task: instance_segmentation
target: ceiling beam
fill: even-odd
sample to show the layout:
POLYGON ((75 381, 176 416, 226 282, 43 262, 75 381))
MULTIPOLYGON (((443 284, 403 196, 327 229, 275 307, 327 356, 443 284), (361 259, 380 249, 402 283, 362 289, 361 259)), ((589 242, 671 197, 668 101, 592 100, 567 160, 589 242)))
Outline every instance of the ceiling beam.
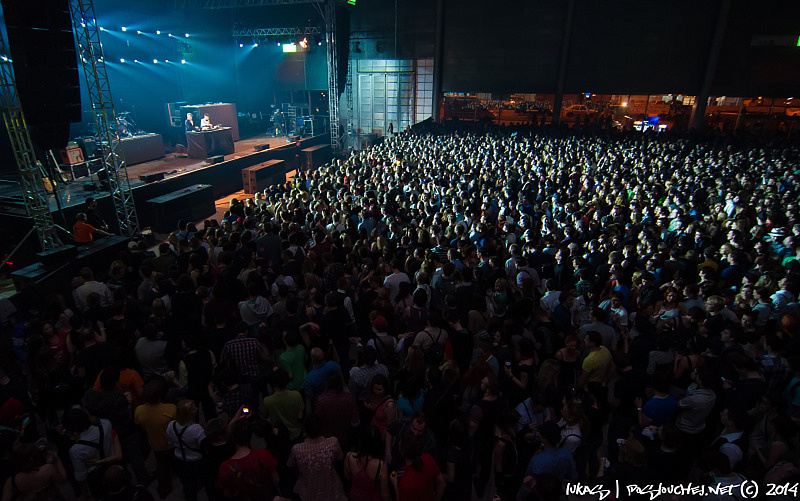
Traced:
POLYGON ((261 38, 285 36, 297 36, 301 35, 305 36, 312 35, 319 35, 323 32, 317 27, 286 27, 284 28, 269 28, 249 29, 233 30, 231 35, 235 38, 261 38))
POLYGON ((222 9, 246 7, 252 7, 299 4, 320 3, 322 2, 319 0, 200 0, 200 7, 204 9, 222 9))

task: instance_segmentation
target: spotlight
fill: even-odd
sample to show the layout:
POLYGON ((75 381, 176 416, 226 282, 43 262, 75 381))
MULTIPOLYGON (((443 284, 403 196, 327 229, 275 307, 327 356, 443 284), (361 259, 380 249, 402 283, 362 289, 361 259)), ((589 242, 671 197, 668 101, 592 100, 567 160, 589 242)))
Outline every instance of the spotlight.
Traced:
POLYGON ((281 42, 279 41, 275 44, 278 46, 282 46, 281 42))
POLYGON ((120 58, 120 63, 125 63, 125 59, 124 58, 120 58))
POLYGON ((322 41, 320 39, 317 43, 318 46, 321 46, 322 45, 322 41))
POLYGON ((165 59, 165 63, 170 63, 168 62, 170 61, 165 59))
POLYGON ((138 59, 134 59, 134 63, 138 63, 139 62, 138 59))
POLYGON ((240 42, 239 45, 240 48, 243 48, 244 44, 240 42))
POLYGON ((2 60, 5 62, 9 61, 8 57, 6 56, 2 56, 2 60))
POLYGON ((158 63, 158 60, 157 59, 153 59, 153 63, 156 64, 158 63))
POLYGON ((253 45, 253 47, 258 47, 259 43, 258 45, 258 42, 255 42, 253 45))
POLYGON ((128 31, 127 30, 127 28, 123 26, 122 28, 121 26, 121 31, 124 32, 128 31))
POLYGON ((305 50, 308 46, 308 42, 306 37, 299 42, 300 47, 304 48, 305 50))
POLYGON ((182 59, 181 62, 181 64, 186 64, 186 60, 184 59, 182 59))
POLYGON ((173 37, 173 36, 170 32, 168 35, 169 37, 173 37))
POLYGON ((103 27, 99 27, 100 32, 101 31, 105 31, 103 27))
POLYGON ((139 30, 137 30, 137 34, 139 35, 143 33, 139 30))
POLYGON ((158 29, 156 32, 157 35, 160 35, 161 33, 160 29, 159 31, 158 29))
POLYGON ((185 38, 189 38, 189 34, 187 33, 184 34, 185 38))

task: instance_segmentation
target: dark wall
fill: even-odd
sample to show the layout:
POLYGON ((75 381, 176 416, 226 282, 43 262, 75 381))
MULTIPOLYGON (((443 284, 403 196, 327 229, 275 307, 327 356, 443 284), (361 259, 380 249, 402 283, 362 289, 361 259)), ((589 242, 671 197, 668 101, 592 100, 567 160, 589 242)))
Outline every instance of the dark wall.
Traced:
MULTIPOLYGON (((704 76, 722 0, 675 0, 667 3, 635 0, 575 0, 564 91, 568 93, 587 92, 624 94, 699 93, 704 76)), ((554 92, 558 78, 569 0, 447 0, 444 76, 444 90, 459 92, 554 92)), ((797 21, 800 16, 800 2, 778 1, 757 3, 732 0, 720 53, 718 67, 712 82, 712 95, 759 95, 785 96, 795 94, 800 76, 800 49, 794 46, 756 46, 751 41, 756 34, 798 38, 797 21)))
POLYGON ((527 89, 536 89, 540 92, 554 92, 557 80, 559 56, 566 12, 564 0, 520 2, 513 0, 498 0, 489 2, 467 1, 447 1, 445 33, 444 90, 458 92, 523 92, 527 89))
POLYGON ((800 30, 800 2, 792 1, 774 1, 759 3, 733 1, 717 69, 712 87, 712 95, 731 95, 783 97, 797 95, 800 79, 800 47, 796 46, 800 30), (787 45, 760 45, 756 38, 763 37, 782 37, 787 45))
POLYGON ((643 94, 674 93, 695 94, 699 92, 712 39, 717 12, 717 1, 701 2, 681 0, 670 1, 668 9, 663 2, 620 1, 600 2, 580 0, 576 2, 564 92, 568 93, 591 92, 610 94, 643 94))

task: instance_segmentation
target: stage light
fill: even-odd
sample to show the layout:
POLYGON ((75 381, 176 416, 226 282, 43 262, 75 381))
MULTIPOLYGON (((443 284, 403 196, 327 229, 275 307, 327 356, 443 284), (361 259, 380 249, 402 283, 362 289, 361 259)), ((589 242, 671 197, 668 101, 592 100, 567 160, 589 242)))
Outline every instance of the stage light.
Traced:
POLYGON ((622 105, 624 107, 625 107, 629 104, 627 102, 623 102, 622 105))
POLYGON ((321 46, 322 45, 322 41, 320 39, 317 43, 318 46, 321 46))
POLYGON ((181 62, 181 64, 186 64, 186 60, 184 59, 182 59, 181 62))
POLYGON ((138 59, 134 59, 134 63, 138 63, 139 62, 138 59))
POLYGON ((253 47, 258 47, 259 43, 258 45, 258 42, 255 42, 253 45, 253 47))
POLYGON ((127 30, 127 28, 123 26, 122 28, 121 26, 121 31, 124 32, 128 31, 127 30))
POLYGON ((103 27, 99 27, 100 32, 101 31, 105 31, 103 27))
POLYGON ((156 64, 158 63, 158 60, 157 59, 153 59, 153 63, 156 64))
POLYGON ((297 52, 297 45, 294 43, 286 43, 288 44, 283 44, 282 47, 284 53, 292 53, 297 52))
POLYGON ((2 56, 2 60, 5 62, 9 61, 8 57, 6 56, 2 56))
POLYGON ((165 63, 170 63, 168 62, 170 61, 165 59, 165 63))
POLYGON ((140 35, 143 33, 139 30, 137 30, 137 34, 140 35))
POLYGON ((120 63, 125 63, 125 59, 124 58, 120 58, 120 63))
POLYGON ((279 41, 275 44, 280 47, 282 45, 280 41, 279 41))
POLYGON ((240 42, 239 45, 240 48, 243 48, 244 44, 240 42))
POLYGON ((173 36, 170 32, 168 35, 169 37, 173 37, 173 36))
POLYGON ((189 38, 190 35, 187 33, 184 34, 185 38, 189 38))
POLYGON ((308 43, 307 38, 305 38, 299 42, 300 47, 301 47, 304 49, 308 48, 308 43))
POLYGON ((156 30, 156 34, 159 35, 161 34, 161 31, 160 30, 156 30))

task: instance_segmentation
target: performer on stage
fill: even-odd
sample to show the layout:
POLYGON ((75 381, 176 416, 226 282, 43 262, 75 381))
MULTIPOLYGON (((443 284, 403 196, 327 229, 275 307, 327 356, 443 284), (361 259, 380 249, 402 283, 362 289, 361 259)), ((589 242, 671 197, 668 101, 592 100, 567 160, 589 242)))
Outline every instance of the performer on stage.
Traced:
POLYGON ((192 113, 187 113, 187 117, 185 123, 185 130, 186 132, 195 131, 199 131, 200 127, 195 126, 192 113))
POLYGON ((201 120, 201 129, 209 129, 213 127, 208 113, 206 113, 201 120))

